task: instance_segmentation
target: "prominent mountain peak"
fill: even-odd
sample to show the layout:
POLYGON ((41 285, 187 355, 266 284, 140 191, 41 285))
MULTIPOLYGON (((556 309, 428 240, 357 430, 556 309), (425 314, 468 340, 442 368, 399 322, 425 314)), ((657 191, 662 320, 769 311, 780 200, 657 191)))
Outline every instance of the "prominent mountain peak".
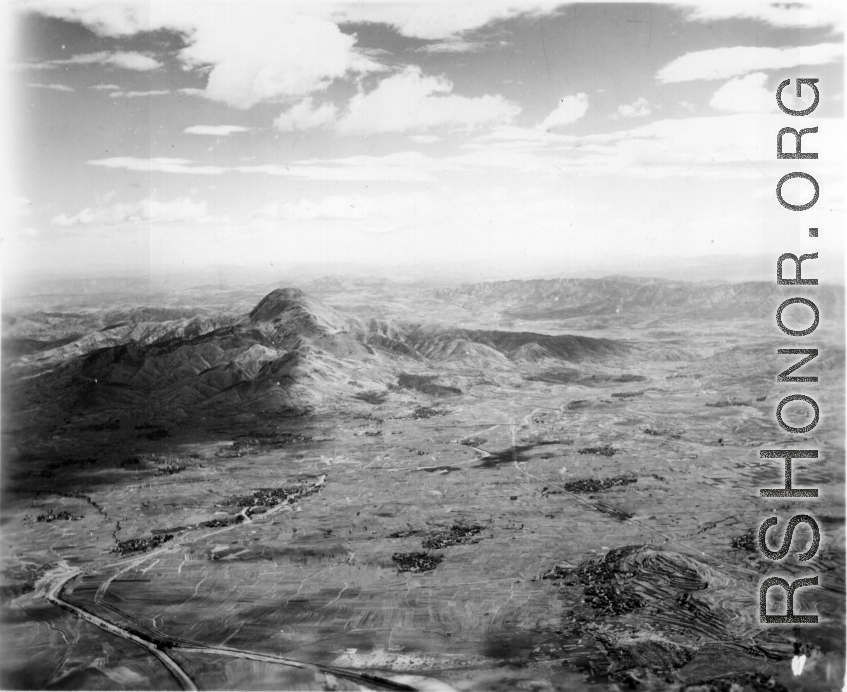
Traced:
POLYGON ((301 304, 308 300, 308 296, 301 289, 288 287, 276 289, 265 296, 250 313, 250 319, 254 321, 266 321, 273 318, 280 312, 292 307, 291 303, 301 304))
POLYGON ((298 288, 281 288, 273 291, 263 298, 249 314, 250 322, 270 322, 274 323, 287 322, 308 322, 314 325, 334 331, 345 330, 348 326, 345 317, 319 300, 308 295, 298 288))

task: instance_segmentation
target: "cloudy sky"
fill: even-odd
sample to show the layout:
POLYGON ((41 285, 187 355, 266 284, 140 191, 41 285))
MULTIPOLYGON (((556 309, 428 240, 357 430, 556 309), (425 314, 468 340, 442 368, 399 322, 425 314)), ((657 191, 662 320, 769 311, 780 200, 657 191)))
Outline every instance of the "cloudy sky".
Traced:
MULTIPOLYGON (((619 272, 659 258, 669 265, 691 257, 841 251, 836 228, 843 211, 843 29, 840 3, 685 2, 672 4, 506 2, 348 3, 37 0, 15 4, 17 44, 12 65, 14 223, 6 233, 4 263, 14 273, 156 271, 216 264, 264 267, 298 261, 399 266, 442 262, 493 267, 600 265, 619 272), (783 78, 818 77, 822 101, 813 115, 794 119, 778 111, 773 93, 783 78), (821 199, 802 215, 782 209, 773 194, 777 179, 791 170, 807 170, 821 182, 821 199), (821 153, 818 161, 776 161, 775 133, 784 126, 820 128, 804 140, 804 149, 821 153), (819 239, 809 240, 807 226, 821 227, 819 239)), ((802 180, 785 186, 788 201, 809 198, 802 180)), ((786 104, 809 103, 784 91, 786 104)))

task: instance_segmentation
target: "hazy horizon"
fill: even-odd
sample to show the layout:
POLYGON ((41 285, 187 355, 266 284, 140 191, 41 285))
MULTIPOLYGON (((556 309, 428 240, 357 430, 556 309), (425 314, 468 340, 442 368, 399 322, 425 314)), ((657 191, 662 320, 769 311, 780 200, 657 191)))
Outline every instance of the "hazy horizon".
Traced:
MULTIPOLYGON (((348 265, 341 263, 302 263, 276 266, 211 265, 199 268, 159 267, 154 271, 118 271, 111 267, 98 270, 31 273, 15 282, 4 281, 4 295, 9 299, 34 291, 55 289, 65 284, 84 282, 142 282, 146 280, 176 280, 185 285, 207 282, 236 286, 265 284, 269 282, 296 282, 313 281, 329 277, 352 280, 382 280, 401 284, 413 283, 453 284, 521 280, 582 279, 599 279, 617 277, 674 281, 739 283, 754 281, 774 281, 773 258, 765 254, 751 257, 723 256, 692 258, 680 258, 671 266, 657 262, 643 264, 639 267, 611 264, 562 267, 552 263, 530 267, 500 266, 475 267, 460 263, 424 264, 409 264, 404 266, 348 265)), ((835 262, 816 277, 829 284, 844 285, 844 269, 835 262)))

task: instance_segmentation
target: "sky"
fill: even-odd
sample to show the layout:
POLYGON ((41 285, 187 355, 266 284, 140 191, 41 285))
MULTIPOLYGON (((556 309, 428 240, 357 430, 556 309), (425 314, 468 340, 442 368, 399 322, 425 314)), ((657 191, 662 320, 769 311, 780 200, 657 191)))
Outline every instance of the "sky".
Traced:
MULTIPOLYGON (((844 131, 843 12, 839 2, 729 2, 692 0, 675 4, 510 2, 365 3, 153 0, 33 0, 13 3, 15 47, 10 62, 10 217, 1 248, 5 276, 22 279, 44 275, 145 274, 215 266, 264 269, 297 264, 402 268, 429 264, 525 275, 601 267, 611 273, 682 266, 696 258, 815 252, 827 263, 842 253, 844 131), (796 169, 812 174, 820 184, 820 200, 801 214, 781 208, 773 190, 780 177, 796 169), (779 112, 774 94, 780 82, 799 77, 819 78, 820 104, 803 119, 779 112), (783 127, 819 127, 803 139, 804 151, 819 151, 819 160, 779 161, 775 155, 776 132, 783 127)), ((785 199, 802 204, 809 196, 808 183, 796 178, 784 186, 785 199)), ((811 102, 790 88, 782 92, 787 107, 804 108, 811 102)))

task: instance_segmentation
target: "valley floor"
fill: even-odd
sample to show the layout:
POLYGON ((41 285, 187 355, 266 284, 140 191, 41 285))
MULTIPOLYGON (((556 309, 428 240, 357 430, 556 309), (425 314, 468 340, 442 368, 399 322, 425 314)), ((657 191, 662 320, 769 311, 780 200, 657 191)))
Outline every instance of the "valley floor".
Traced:
MULTIPOLYGON (((795 486, 821 488, 816 501, 760 499, 758 488, 780 486, 781 462, 759 458, 759 449, 798 442, 778 428, 772 412, 784 393, 775 382, 775 346, 724 325, 725 332, 692 330, 669 337, 633 330, 624 335, 639 346, 637 354, 582 365, 577 379, 559 364, 533 363, 519 371, 476 368, 466 362, 426 371, 457 390, 434 397, 402 386, 362 396, 357 386, 306 416, 127 421, 94 431, 83 419, 63 427, 31 425, 22 410, 5 429, 6 462, 2 514, 5 580, 3 606, 3 687, 23 689, 348 689, 567 690, 664 689, 836 690, 844 681, 844 469, 842 369, 817 389, 824 419, 802 444, 821 450, 818 462, 795 463, 795 486), (820 552, 808 563, 768 561, 756 551, 753 534, 769 515, 783 523, 800 510, 815 515, 823 535, 820 552), (765 575, 820 576, 820 586, 797 591, 796 610, 820 615, 819 626, 761 626, 758 621, 758 586, 765 575), (796 652, 808 655, 803 674, 795 677, 790 666, 796 652), (681 343, 687 356, 667 357, 681 343)), ((800 527, 793 546, 808 542, 800 527)), ((786 412, 795 425, 805 413, 786 412)))

